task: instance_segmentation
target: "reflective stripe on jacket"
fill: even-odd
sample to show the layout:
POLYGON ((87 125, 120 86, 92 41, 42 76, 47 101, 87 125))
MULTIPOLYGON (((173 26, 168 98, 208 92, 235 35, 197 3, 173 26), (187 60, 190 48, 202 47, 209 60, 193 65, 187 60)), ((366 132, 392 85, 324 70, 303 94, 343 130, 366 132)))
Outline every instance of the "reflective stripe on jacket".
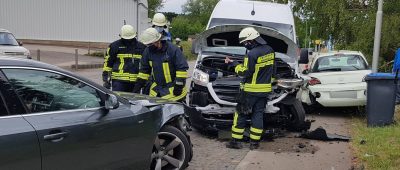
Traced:
POLYGON ((236 62, 233 63, 235 70, 235 72, 244 78, 242 82, 241 87, 245 92, 249 92, 258 96, 262 95, 266 95, 268 93, 272 91, 272 86, 271 84, 274 71, 275 54, 271 47, 267 45, 260 45, 256 47, 249 51, 248 55, 244 59, 243 65, 236 62))
POLYGON ((173 88, 175 84, 184 83, 187 77, 188 64, 181 50, 171 43, 167 41, 162 41, 162 46, 163 46, 161 50, 154 49, 154 47, 149 47, 145 49, 141 62, 140 72, 138 77, 147 81, 151 75, 153 83, 150 90, 150 96, 157 96, 168 99, 173 100, 179 100, 186 96, 187 90, 184 88, 181 94, 177 96, 173 96, 173 88))
POLYGON ((142 54, 145 48, 143 44, 134 39, 131 44, 127 44, 121 39, 110 44, 109 48, 107 49, 107 53, 105 57, 104 65, 103 70, 104 71, 112 72, 111 77, 112 80, 118 80, 123 81, 136 82, 137 77, 138 77, 140 61, 142 57, 142 54))

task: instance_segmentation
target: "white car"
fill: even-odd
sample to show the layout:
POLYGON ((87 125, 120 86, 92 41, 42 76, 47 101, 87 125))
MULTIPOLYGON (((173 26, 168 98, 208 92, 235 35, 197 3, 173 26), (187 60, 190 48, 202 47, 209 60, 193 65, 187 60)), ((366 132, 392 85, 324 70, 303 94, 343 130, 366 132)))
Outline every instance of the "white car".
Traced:
POLYGON ((311 105, 318 103, 325 107, 339 107, 362 106, 366 105, 366 88, 367 86, 365 81, 363 81, 364 77, 372 71, 368 69, 368 65, 367 61, 361 52, 353 51, 337 51, 333 52, 316 54, 310 61, 308 69, 302 72, 309 78, 309 81, 305 88, 302 89, 301 96, 302 102, 311 105))
POLYGON ((31 58, 29 50, 21 46, 23 45, 17 41, 12 33, 7 30, 3 29, 0 28, 0 57, 4 56, 8 56, 24 58, 31 58))

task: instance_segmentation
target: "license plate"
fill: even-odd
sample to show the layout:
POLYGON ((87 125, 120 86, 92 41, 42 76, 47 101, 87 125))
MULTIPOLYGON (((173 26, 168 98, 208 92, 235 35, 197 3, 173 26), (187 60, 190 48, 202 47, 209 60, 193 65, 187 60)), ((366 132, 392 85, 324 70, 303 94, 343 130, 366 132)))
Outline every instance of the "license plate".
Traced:
POLYGON ((341 91, 337 92, 330 92, 330 97, 333 98, 349 98, 356 99, 357 97, 357 91, 341 91))

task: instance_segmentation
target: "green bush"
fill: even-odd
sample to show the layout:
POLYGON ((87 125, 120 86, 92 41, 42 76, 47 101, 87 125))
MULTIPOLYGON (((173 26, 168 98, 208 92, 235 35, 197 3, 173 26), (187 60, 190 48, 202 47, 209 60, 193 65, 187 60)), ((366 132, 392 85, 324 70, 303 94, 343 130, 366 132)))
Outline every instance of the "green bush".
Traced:
POLYGON ((198 57, 197 56, 196 54, 192 54, 191 51, 192 46, 192 42, 187 41, 183 41, 182 40, 181 45, 183 48, 183 52, 185 56, 187 59, 188 60, 194 60, 198 57))

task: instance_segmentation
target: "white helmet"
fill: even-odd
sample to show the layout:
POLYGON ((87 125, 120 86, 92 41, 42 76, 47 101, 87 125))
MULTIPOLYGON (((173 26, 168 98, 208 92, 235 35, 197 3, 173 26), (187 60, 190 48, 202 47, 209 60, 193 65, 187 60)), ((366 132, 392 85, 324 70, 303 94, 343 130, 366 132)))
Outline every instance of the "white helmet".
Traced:
POLYGON ((242 43, 249 40, 254 40, 259 37, 260 37, 260 35, 258 31, 257 31, 252 27, 248 27, 243 29, 242 30, 239 34, 239 42, 242 43))
POLYGON ((175 40, 176 42, 180 42, 182 40, 180 38, 176 38, 175 40))
POLYGON ((156 13, 153 18, 152 20, 152 24, 158 26, 166 26, 167 22, 165 15, 164 15, 161 13, 156 13))
POLYGON ((136 33, 134 29, 131 25, 126 25, 122 26, 121 30, 120 37, 124 39, 132 39, 136 37, 136 33))
POLYGON ((149 28, 147 29, 146 29, 140 37, 140 40, 143 44, 148 45, 158 41, 159 39, 160 41, 161 35, 155 28, 149 28))

